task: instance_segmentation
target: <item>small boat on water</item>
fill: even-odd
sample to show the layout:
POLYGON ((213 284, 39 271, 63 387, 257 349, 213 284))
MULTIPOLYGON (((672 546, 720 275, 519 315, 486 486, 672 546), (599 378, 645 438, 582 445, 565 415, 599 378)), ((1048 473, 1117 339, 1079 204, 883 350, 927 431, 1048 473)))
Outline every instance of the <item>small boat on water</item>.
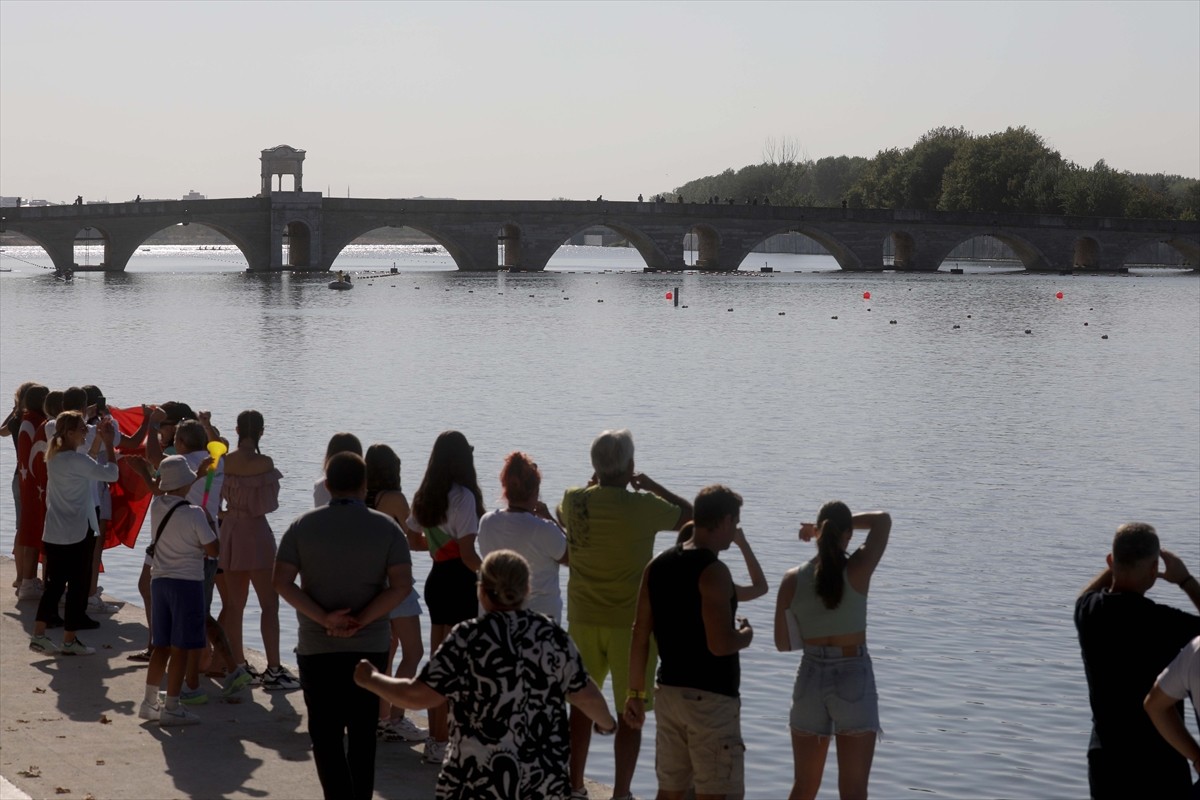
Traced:
POLYGON ((332 290, 349 290, 353 288, 350 275, 347 273, 340 271, 337 274, 337 279, 328 283, 328 288, 332 290))

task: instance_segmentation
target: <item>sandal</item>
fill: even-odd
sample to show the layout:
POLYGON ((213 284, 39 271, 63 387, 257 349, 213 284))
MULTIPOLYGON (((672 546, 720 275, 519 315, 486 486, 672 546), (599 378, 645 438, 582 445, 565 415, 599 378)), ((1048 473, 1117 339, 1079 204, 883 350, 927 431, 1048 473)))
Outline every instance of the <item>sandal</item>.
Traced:
POLYGON ((152 652, 151 648, 146 648, 145 650, 133 653, 126 657, 128 661, 147 663, 151 660, 152 652))

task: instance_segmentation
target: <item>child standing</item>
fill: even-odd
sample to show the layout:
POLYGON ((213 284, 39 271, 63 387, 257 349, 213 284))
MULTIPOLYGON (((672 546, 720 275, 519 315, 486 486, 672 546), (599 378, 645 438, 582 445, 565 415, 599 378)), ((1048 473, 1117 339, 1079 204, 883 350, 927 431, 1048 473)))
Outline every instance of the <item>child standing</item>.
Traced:
POLYGON ((154 538, 148 551, 151 556, 152 655, 148 670, 145 697, 139 709, 139 718, 158 722, 162 726, 190 725, 201 721, 180 704, 180 694, 184 680, 188 651, 205 648, 204 557, 218 555, 218 540, 203 510, 187 501, 186 497, 197 477, 183 456, 175 455, 163 459, 159 466, 158 489, 163 493, 152 500, 150 513, 154 538), (165 702, 160 704, 158 694, 164 673, 168 679, 165 702))

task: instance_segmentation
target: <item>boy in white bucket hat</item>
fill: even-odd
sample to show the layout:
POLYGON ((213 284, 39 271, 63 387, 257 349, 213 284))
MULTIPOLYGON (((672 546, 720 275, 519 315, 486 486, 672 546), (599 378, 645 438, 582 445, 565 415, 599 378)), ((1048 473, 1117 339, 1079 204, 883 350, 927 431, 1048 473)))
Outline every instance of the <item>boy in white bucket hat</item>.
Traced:
POLYGON ((152 655, 148 670, 145 697, 139 709, 139 718, 158 722, 162 726, 187 725, 199 722, 199 718, 187 711, 179 702, 189 652, 205 647, 204 557, 218 555, 218 541, 204 511, 185 499, 197 476, 182 455, 165 457, 160 463, 157 487, 161 494, 155 496, 150 509, 153 540, 147 551, 151 558, 152 655), (160 704, 158 694, 164 673, 167 678, 166 700, 160 704))

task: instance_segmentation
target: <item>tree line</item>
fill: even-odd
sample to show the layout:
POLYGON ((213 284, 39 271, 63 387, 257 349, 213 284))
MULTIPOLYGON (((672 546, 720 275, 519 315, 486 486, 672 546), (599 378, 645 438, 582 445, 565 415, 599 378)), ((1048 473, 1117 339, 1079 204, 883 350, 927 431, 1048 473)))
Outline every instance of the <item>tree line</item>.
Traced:
POLYGON ((761 163, 693 180, 666 194, 669 200, 735 202, 767 201, 776 205, 871 208, 953 211, 987 211, 1195 220, 1200 218, 1200 180, 1177 175, 1132 173, 1113 169, 1103 160, 1088 168, 1065 159, 1035 132, 1023 126, 978 136, 958 127, 938 127, 924 134, 910 147, 881 150, 872 158, 840 156, 812 160, 801 158, 794 143, 768 139, 761 163))

